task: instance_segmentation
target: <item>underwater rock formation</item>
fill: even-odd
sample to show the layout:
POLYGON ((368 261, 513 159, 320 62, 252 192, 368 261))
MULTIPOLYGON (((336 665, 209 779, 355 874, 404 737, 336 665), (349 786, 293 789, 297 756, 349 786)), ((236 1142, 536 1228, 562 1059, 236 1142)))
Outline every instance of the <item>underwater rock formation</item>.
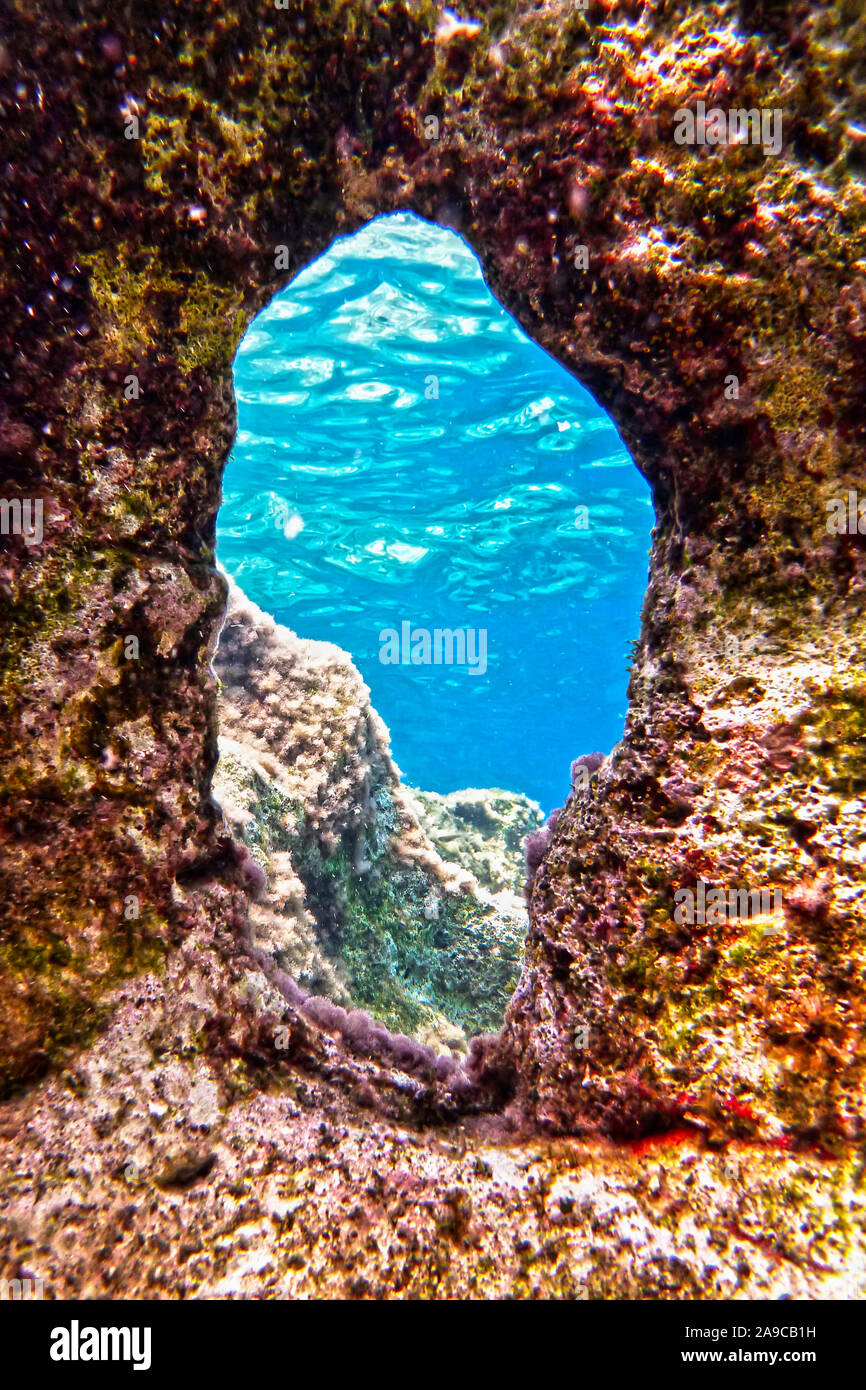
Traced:
POLYGON ((418 808, 418 816, 422 827, 435 847, 442 856, 467 868, 481 884, 493 893, 506 893, 522 897, 525 880, 523 841, 544 819, 539 805, 523 794, 498 789, 467 789, 443 794, 411 788, 411 795, 418 808))
POLYGON ((441 11, 430 3, 171 4, 118 10, 82 0, 73 9, 19 6, 0 17, 0 85, 6 149, 0 220, 3 498, 44 501, 43 537, 0 536, 0 1052, 3 1267, 44 1269, 61 1295, 143 1292, 574 1297, 579 1280, 597 1297, 864 1296, 866 1233, 858 1163, 865 1107, 866 549, 859 527, 829 528, 828 507, 862 488, 866 370, 866 253, 862 87, 863 13, 845 4, 696 7, 683 1, 469 5, 479 27, 436 37, 441 11), (212 555, 221 473, 235 429, 230 357, 257 309, 337 234, 401 206, 460 229, 479 254, 491 289, 531 335, 594 391, 653 489, 657 520, 624 738, 589 786, 571 794, 533 880, 525 967, 500 1041, 486 1044, 485 1074, 514 1081, 465 1093, 365 1059, 292 1007, 251 955, 249 904, 262 885, 209 801, 217 750, 217 692, 210 665, 226 594, 212 555), (782 112, 783 150, 676 143, 675 112, 703 100, 782 112), (733 891, 780 890, 779 914, 676 920, 676 895, 701 883, 733 891), (464 1108, 503 1109, 512 1149, 462 1128, 459 1154, 439 1140, 464 1108), (557 1137, 537 1151, 536 1131, 615 1135, 619 1145, 557 1137), (648 1152, 625 1138, 666 1131, 671 1144, 648 1152), (181 1213, 173 1185, 191 1173, 189 1204, 181 1213))
POLYGON ((5 1106, 0 1136, 0 1267, 32 1272, 56 1298, 593 1298, 853 1298, 864 1290, 863 1195, 853 1163, 834 1170, 829 1201, 827 1160, 734 1144, 725 1152, 699 1152, 686 1141, 618 1147, 575 1141, 503 1143, 503 1135, 406 1128, 369 1107, 369 1091, 354 1100, 336 1078, 330 1084, 296 1066, 281 1088, 265 1088, 219 1055, 154 1056, 143 1040, 157 1028, 174 1031, 179 995, 168 998, 168 1019, 155 995, 127 986, 98 1051, 80 1057, 64 1081, 56 1077, 5 1106), (853 1232, 840 1232, 837 1202, 853 1212, 853 1232))
MULTIPOLYGON (((325 995, 338 1005, 368 1009, 392 1028, 465 1054, 468 1036, 500 1027, 519 973, 527 921, 523 902, 495 898, 458 862, 445 862, 427 837, 416 815, 419 794, 408 795, 391 758, 387 729, 370 705, 369 691, 347 653, 330 643, 304 640, 276 623, 230 583, 228 610, 214 664, 220 683, 221 752, 213 792, 231 826, 265 872, 266 883, 250 910, 255 942, 308 993, 325 995)), ((508 811, 513 840, 518 833, 524 798, 478 793, 500 807, 500 829, 508 811)))

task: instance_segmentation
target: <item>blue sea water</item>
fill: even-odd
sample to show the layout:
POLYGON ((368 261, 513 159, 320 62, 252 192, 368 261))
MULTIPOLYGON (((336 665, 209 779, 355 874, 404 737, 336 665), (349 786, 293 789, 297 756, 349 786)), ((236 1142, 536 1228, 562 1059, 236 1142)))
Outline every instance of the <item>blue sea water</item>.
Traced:
POLYGON ((549 810, 568 794, 570 761, 584 751, 608 751, 623 733, 629 643, 637 636, 653 516, 649 493, 609 417, 577 381, 527 336, 487 290, 476 255, 457 234, 403 213, 376 219, 351 237, 342 238, 294 279, 253 322, 233 363, 240 426, 224 479, 224 500, 218 518, 218 558, 255 602, 302 636, 333 641, 352 654, 391 733, 393 755, 409 783, 434 791, 493 786, 526 792, 549 810), (401 633, 462 628, 486 632, 486 673, 471 674, 467 666, 382 664, 385 629, 401 633))

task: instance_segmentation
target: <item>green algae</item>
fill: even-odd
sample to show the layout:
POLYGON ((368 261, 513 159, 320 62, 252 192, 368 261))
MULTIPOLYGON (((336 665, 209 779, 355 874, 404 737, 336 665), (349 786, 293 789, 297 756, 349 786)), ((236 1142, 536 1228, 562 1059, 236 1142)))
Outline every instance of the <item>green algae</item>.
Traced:
POLYGON ((427 871, 409 868, 371 851, 373 869, 360 874, 355 866, 357 848, 343 844, 328 857, 302 836, 297 854, 297 870, 308 888, 310 901, 339 903, 340 955, 348 967, 352 997, 391 1027, 410 1032, 440 1022, 443 1014, 472 1033, 498 1027, 519 974, 519 952, 487 938, 487 924, 476 900, 468 893, 440 891, 427 871))
MULTIPOLYGON (((416 1033, 425 1029, 440 1033, 447 1021, 470 1034, 497 1028, 519 975, 522 931, 514 922, 507 922, 471 892, 447 887, 429 867, 403 861, 399 852, 401 821, 388 787, 380 786, 371 798, 371 813, 363 830, 343 833, 336 845, 325 845, 310 823, 307 810, 283 792, 276 781, 265 782, 234 750, 223 748, 217 780, 250 813, 243 826, 244 838, 256 860, 269 872, 273 853, 287 853, 304 888, 306 908, 316 921, 324 952, 344 978, 354 1006, 365 1008, 396 1031, 416 1033)), ((333 775, 340 776, 339 759, 333 775)))
POLYGON ((138 354, 153 345, 156 327, 151 301, 158 276, 159 263, 152 250, 145 249, 137 254, 122 246, 113 251, 95 252, 83 258, 83 263, 90 273, 91 292, 100 317, 100 329, 105 346, 113 360, 134 362, 138 354), (139 264, 135 269, 133 259, 139 264))
POLYGON ((144 904, 133 934, 119 916, 111 931, 101 930, 98 942, 98 988, 95 983, 92 935, 93 909, 83 913, 79 899, 53 900, 49 904, 49 924, 36 934, 27 930, 11 940, 0 940, 0 975, 17 988, 20 1001, 36 1000, 41 1026, 40 1047, 26 1056, 23 1074, 19 1058, 0 1058, 0 1101, 13 1096, 21 1086, 50 1068, 64 1065, 71 1053, 85 1046, 104 1026, 110 1014, 109 995, 122 982, 148 972, 161 973, 165 966, 167 926, 165 919, 144 904))
POLYGON ((247 319, 235 291, 205 284, 187 288, 180 308, 180 329, 186 340, 178 352, 178 362, 182 371, 187 372, 199 367, 230 365, 246 327, 247 319))
MULTIPOLYGON (((158 331, 159 311, 168 295, 176 308, 178 341, 176 348, 177 364, 184 374, 200 367, 229 367, 248 321, 238 290, 214 284, 202 276, 179 269, 169 272, 158 251, 144 248, 139 255, 140 269, 134 269, 124 254, 95 253, 84 260, 91 273, 91 290, 98 309, 105 361, 132 367, 143 352, 153 348, 158 331)), ((139 501, 145 515, 149 510, 146 492, 142 491, 139 501)), ((120 408, 120 395, 111 400, 115 409, 120 408)))

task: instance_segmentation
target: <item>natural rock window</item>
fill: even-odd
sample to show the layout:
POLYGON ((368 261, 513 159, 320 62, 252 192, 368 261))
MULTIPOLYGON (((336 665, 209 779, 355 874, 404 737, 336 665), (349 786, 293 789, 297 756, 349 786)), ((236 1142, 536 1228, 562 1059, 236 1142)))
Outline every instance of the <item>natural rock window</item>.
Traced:
POLYGON ((545 817, 569 796, 571 761, 593 750, 609 751, 623 731, 628 643, 637 633, 651 522, 650 495, 607 415, 569 373, 532 342, 491 295, 472 250, 455 232, 400 212, 338 241, 276 296, 250 327, 234 361, 239 433, 225 474, 217 553, 233 583, 219 651, 221 754, 214 792, 235 832, 249 848, 255 941, 307 992, 345 1008, 365 1008, 390 1027, 460 1056, 472 1034, 499 1028, 520 970, 526 928, 525 879, 545 846, 545 817))
MULTIPOLYGON (((0 109, 3 113, 0 332, 0 1298, 44 1300, 43 1356, 71 1299, 132 1333, 154 1318, 99 1305, 130 1299, 182 1315, 191 1300, 582 1300, 623 1302, 652 1326, 614 1345, 621 1374, 688 1357, 778 1362, 852 1360, 825 1305, 866 1295, 866 496, 866 226, 863 5, 610 0, 418 5, 416 0, 57 6, 7 4, 0 22, 0 109), (516 964, 492 955, 473 901, 428 842, 385 753, 382 714, 408 781, 445 792, 418 757, 458 747, 452 739, 407 740, 399 680, 429 673, 383 666, 315 613, 283 613, 245 574, 222 640, 222 761, 216 786, 237 836, 213 810, 218 700, 212 665, 227 593, 213 563, 222 476, 237 432, 232 359, 257 314, 340 235, 406 210, 465 234, 498 301, 608 409, 653 497, 655 528, 621 740, 578 724, 558 750, 544 700, 569 667, 526 648, 534 698, 503 732, 486 707, 484 750, 505 763, 454 780, 521 791, 549 808, 566 795, 572 757, 591 779, 534 838, 524 964, 501 1030, 458 1054, 516 964), (387 983, 390 1031, 334 1001, 387 983), (772 1334, 739 1340, 741 1320, 772 1334)), ((269 482, 284 500, 281 569, 317 538, 316 505, 269 482)), ((409 494, 394 486, 364 520, 365 543, 418 540, 388 534, 409 494)), ((171 1337, 172 1366, 198 1374, 227 1338, 171 1337)), ((585 641, 585 613, 568 587, 556 596, 563 634, 585 641)), ((422 615, 390 607, 398 589, 375 581, 383 626, 422 615)), ((404 407, 402 418, 447 411, 440 393, 404 407)), ((252 540, 266 562, 277 513, 252 540)), ((358 473, 341 477, 339 505, 353 503, 358 473)), ((333 594, 347 571, 330 564, 320 586, 333 594)), ((474 379, 478 403, 495 384, 490 370, 474 379)))

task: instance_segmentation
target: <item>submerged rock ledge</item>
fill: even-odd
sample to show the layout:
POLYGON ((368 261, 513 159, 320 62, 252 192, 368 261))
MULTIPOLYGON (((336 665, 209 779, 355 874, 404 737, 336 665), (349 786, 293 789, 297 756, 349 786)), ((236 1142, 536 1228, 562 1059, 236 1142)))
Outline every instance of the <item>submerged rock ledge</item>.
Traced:
POLYGON ((220 755, 213 791, 234 831, 265 875, 250 910, 254 941, 308 993, 324 995, 340 1006, 369 1009, 378 1019, 437 1048, 466 1054, 469 1036, 500 1028, 519 974, 527 922, 524 904, 512 894, 498 897, 484 888, 460 860, 441 858, 419 820, 417 797, 406 792, 390 756, 388 731, 369 703, 369 691, 347 653, 330 643, 304 640, 274 622, 233 585, 215 662, 220 684, 220 755))
POLYGON ((409 1296, 862 1297, 866 1292, 862 1162, 866 1100, 866 676, 864 535, 826 526, 832 502, 862 487, 866 382, 866 209, 862 133, 863 16, 845 5, 640 4, 470 4, 474 26, 434 39, 441 12, 430 3, 165 5, 159 30, 131 7, 116 21, 92 0, 70 12, 19 7, 3 17, 0 87, 8 162, 0 224, 3 385, 0 448, 5 497, 44 501, 43 538, 0 537, 0 1085, 0 1271, 44 1276, 50 1293, 409 1296), (460 229, 480 255, 491 290, 531 335, 595 392, 653 489, 657 521, 623 743, 565 806, 533 880, 524 969, 501 1035, 480 1047, 465 1092, 356 1053, 289 1003, 254 953, 250 903, 262 884, 210 798, 219 731, 212 659, 227 597, 212 556, 221 475, 235 426, 230 357, 257 309, 337 234, 401 206, 460 229), (756 146, 690 147, 672 139, 676 110, 707 99, 782 111, 784 139, 778 158, 756 146), (673 895, 698 883, 782 891, 777 920, 677 921, 673 895))

